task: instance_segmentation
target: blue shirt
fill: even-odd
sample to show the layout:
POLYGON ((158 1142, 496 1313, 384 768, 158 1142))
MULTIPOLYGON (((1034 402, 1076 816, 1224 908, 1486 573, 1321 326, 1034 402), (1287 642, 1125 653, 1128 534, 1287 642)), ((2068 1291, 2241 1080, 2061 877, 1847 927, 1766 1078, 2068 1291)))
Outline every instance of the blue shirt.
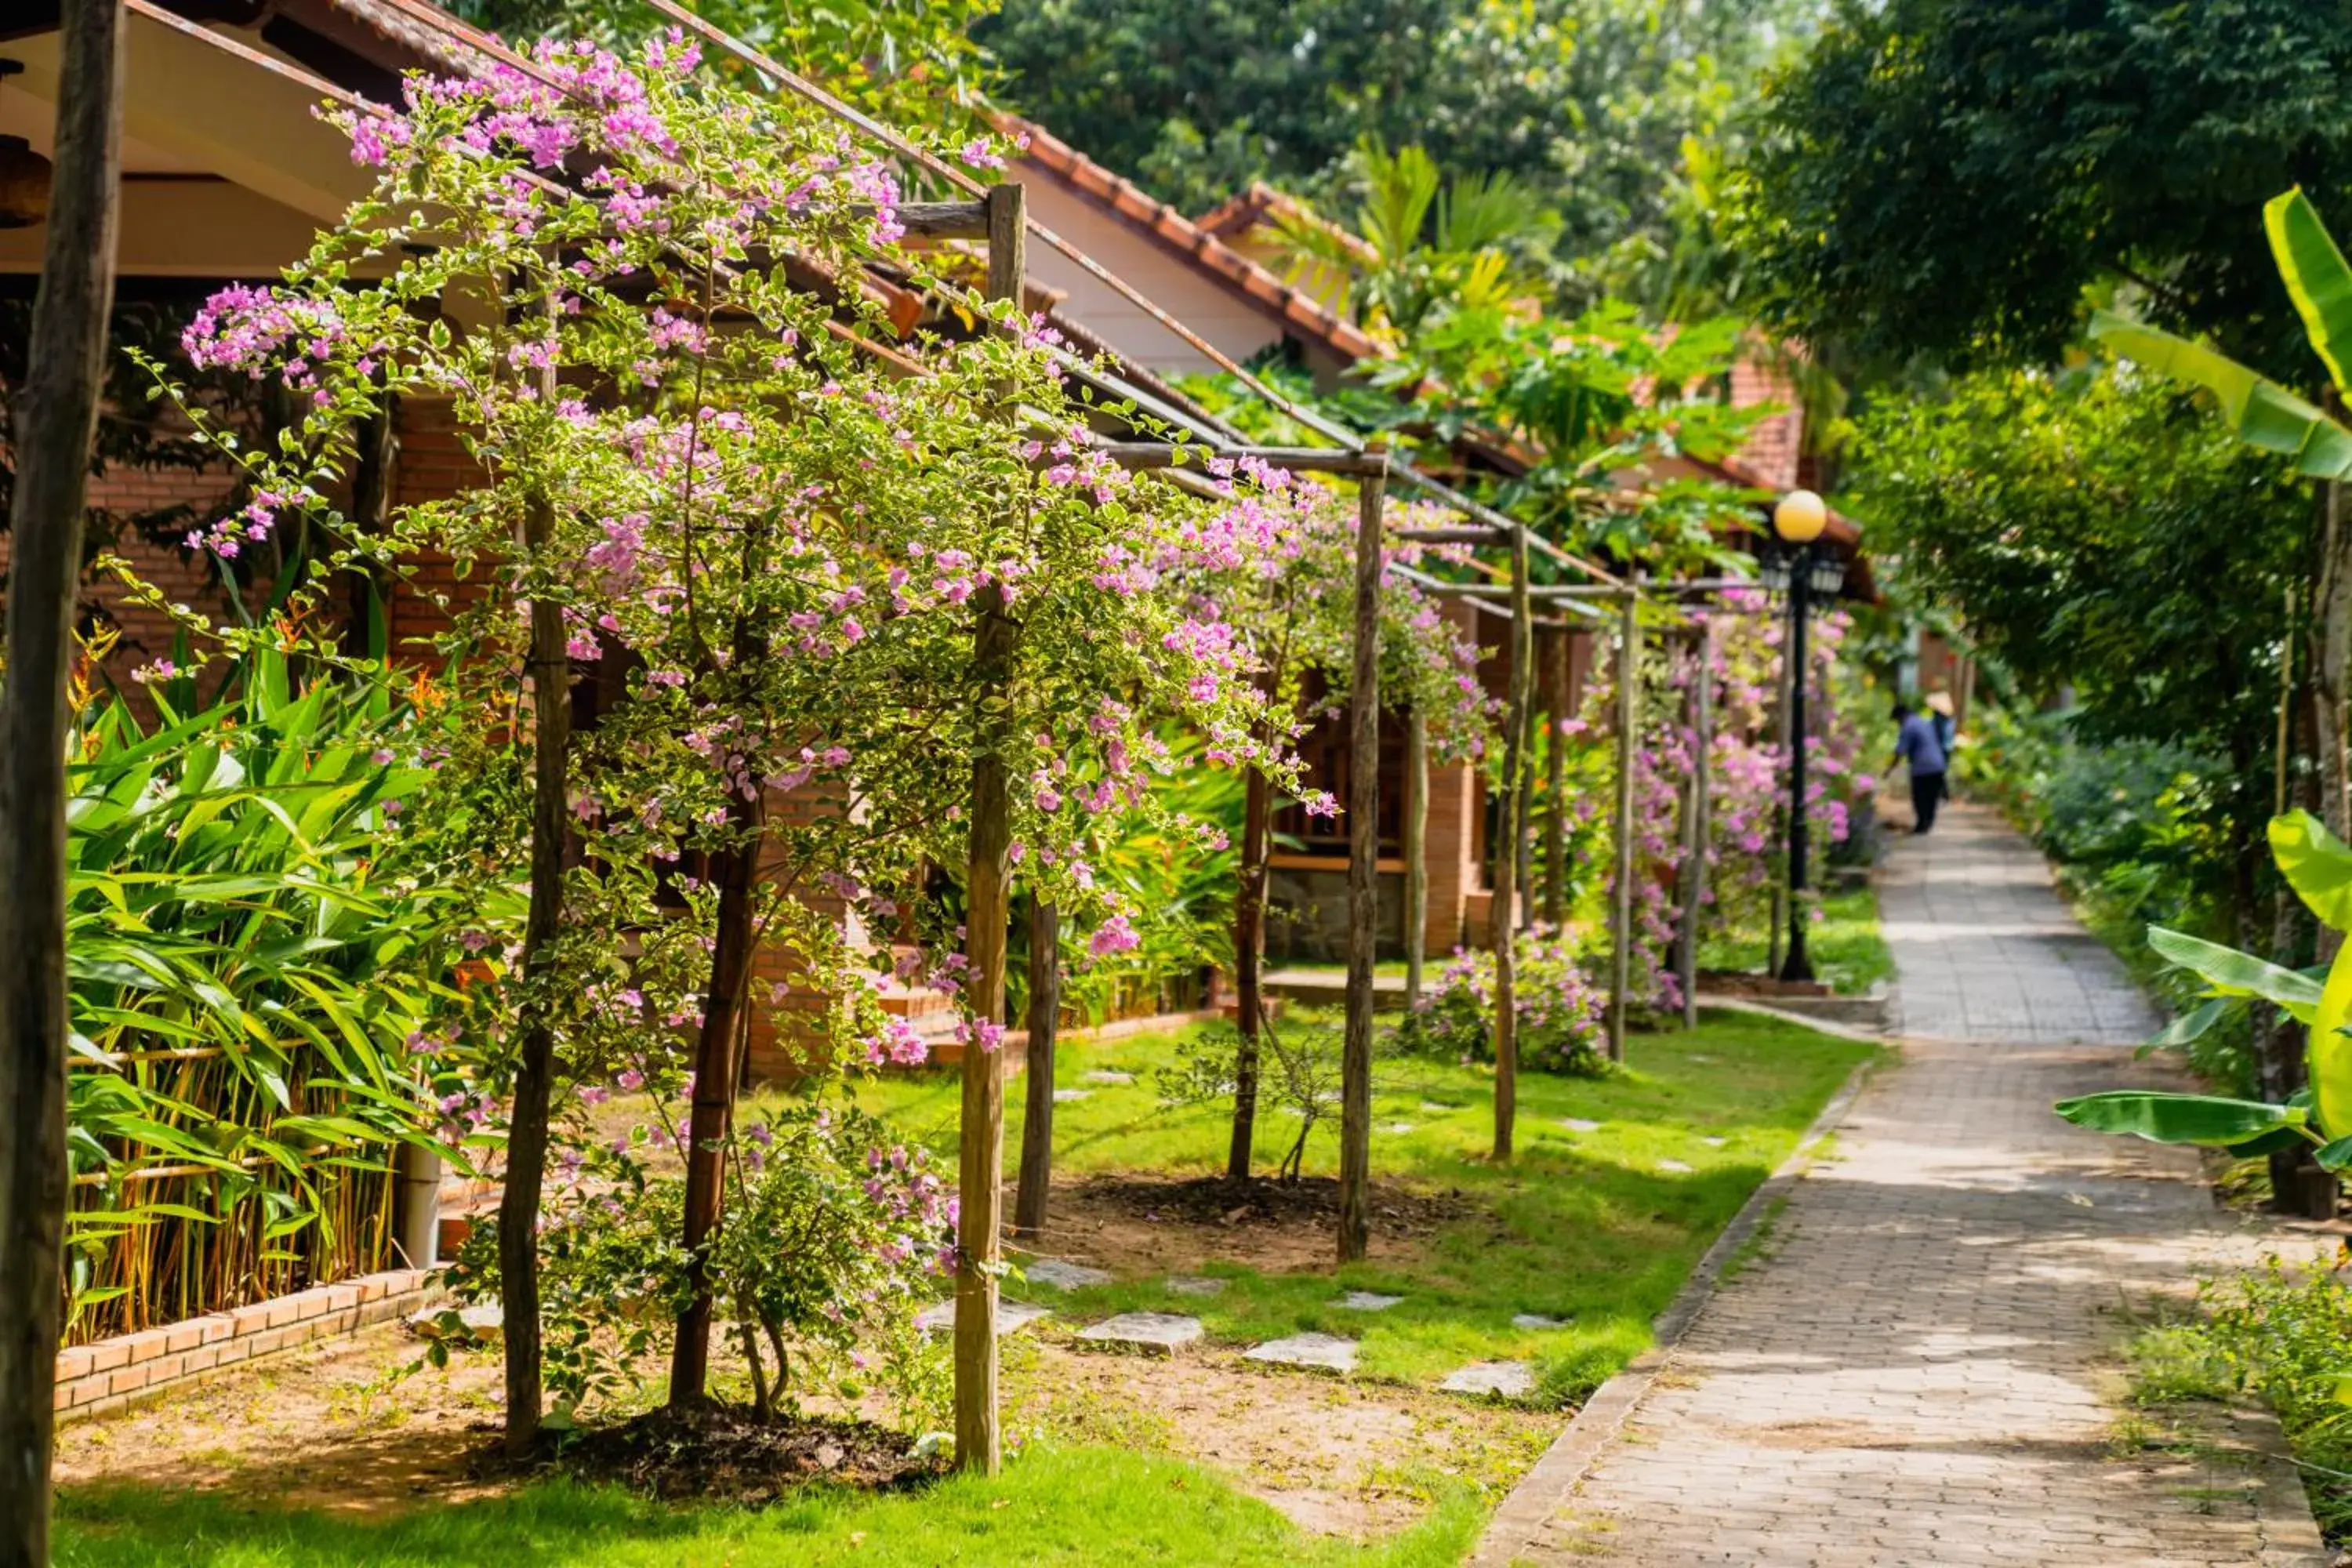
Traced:
POLYGON ((1916 774, 1942 773, 1947 768, 1947 758, 1934 726, 1925 715, 1915 713, 1903 720, 1895 749, 1895 756, 1909 760, 1911 772, 1916 774))

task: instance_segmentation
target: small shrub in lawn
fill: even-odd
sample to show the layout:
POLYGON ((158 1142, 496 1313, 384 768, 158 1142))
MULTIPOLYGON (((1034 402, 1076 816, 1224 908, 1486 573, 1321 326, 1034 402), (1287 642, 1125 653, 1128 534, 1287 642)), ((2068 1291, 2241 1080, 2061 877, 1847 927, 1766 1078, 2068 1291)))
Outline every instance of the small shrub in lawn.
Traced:
MULTIPOLYGON (((1297 1120, 1297 1133, 1278 1165, 1277 1176, 1286 1184, 1298 1181, 1310 1135, 1317 1126, 1339 1110, 1343 1036, 1339 1028, 1292 1020, 1277 1026, 1270 1017, 1262 1024, 1260 1094, 1297 1120)), ((1236 1028, 1223 1026, 1204 1030, 1176 1046, 1175 1059, 1154 1075, 1162 1104, 1172 1107, 1219 1102, 1234 1095, 1241 1036, 1236 1028)))
MULTIPOLYGON (((1588 981, 1567 938, 1545 926, 1517 935, 1515 1003, 1519 1061, 1526 1067, 1583 1077, 1603 1076, 1608 1067, 1599 1049, 1602 1028, 1602 996, 1588 981)), ((1405 1048, 1427 1055, 1468 1062, 1494 1059, 1495 960, 1492 952, 1457 950, 1433 989, 1423 997, 1400 1030, 1405 1048)))
MULTIPOLYGON (((923 1150, 894 1142, 886 1125, 859 1110, 802 1103, 738 1131, 728 1151, 729 1197, 720 1226, 707 1247, 706 1266, 720 1326, 730 1324, 752 1380, 755 1414, 766 1417, 777 1394, 823 1383, 849 1400, 879 1384, 909 1423, 936 1414, 943 1390, 938 1365, 911 1321, 916 1306, 954 1266, 955 1195, 923 1150)), ((691 1293, 688 1254, 680 1242, 684 1177, 649 1169, 645 1155, 675 1142, 675 1129, 656 1125, 559 1162, 540 1243, 547 1381, 562 1409, 630 1387, 632 1363, 664 1347, 691 1293)), ((495 1226, 470 1235, 450 1279, 460 1299, 492 1301, 499 1297, 495 1226)))

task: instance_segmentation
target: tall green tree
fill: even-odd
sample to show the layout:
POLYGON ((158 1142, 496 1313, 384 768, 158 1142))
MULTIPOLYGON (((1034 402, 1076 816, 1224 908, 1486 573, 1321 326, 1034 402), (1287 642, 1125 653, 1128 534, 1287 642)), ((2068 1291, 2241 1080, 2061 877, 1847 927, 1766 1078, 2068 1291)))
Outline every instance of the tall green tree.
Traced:
POLYGON ((2305 374, 2300 329, 2261 237, 2260 206, 2272 193, 2301 182, 2335 215, 2352 185, 2352 115, 2346 114, 2343 84, 2352 71, 2352 3, 2335 0, 1844 0, 1801 64, 1770 79, 1738 180, 1732 239, 1771 290, 1779 323, 1815 343, 1843 342, 1877 360, 2050 362, 2080 331, 2091 295, 2127 285, 2159 325, 2216 336, 2231 353, 2293 379, 2305 374))

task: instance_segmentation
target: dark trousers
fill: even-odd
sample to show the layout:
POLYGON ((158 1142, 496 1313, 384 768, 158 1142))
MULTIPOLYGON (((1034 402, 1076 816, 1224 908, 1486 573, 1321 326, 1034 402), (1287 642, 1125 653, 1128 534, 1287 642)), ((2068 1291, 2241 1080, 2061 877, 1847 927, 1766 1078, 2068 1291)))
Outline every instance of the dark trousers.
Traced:
POLYGON ((1909 781, 1915 820, 1914 833, 1925 834, 1932 830, 1939 804, 1945 795, 1945 774, 1941 773, 1925 773, 1913 772, 1909 781))

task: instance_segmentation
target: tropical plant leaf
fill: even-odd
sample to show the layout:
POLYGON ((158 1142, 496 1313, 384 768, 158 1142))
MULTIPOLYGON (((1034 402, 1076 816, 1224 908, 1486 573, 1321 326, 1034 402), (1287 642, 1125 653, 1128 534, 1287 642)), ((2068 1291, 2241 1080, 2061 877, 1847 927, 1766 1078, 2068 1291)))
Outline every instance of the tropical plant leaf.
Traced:
POLYGON ((2311 1023, 2324 991, 2320 982, 2311 976, 2271 963, 2252 955, 2164 928, 2151 926, 2147 933, 2149 946, 2173 964, 2191 970, 2206 982, 2210 994, 2225 997, 2252 997, 2273 1002, 2301 1022, 2311 1023))
POLYGON ((2268 826, 2268 838, 2277 867, 2295 893, 2320 921, 2336 931, 2352 930, 2352 846, 2347 846, 2310 813, 2298 809, 2273 818, 2268 826))
POLYGON ((2298 187, 2272 199, 2264 207, 2264 225, 2281 276, 2304 321, 2307 337, 2339 390, 2352 385, 2347 373, 2347 357, 2352 357, 2352 271, 2314 206, 2298 187))
POLYGON ((2055 1112, 2074 1124, 2102 1132, 2132 1134, 2156 1142, 2217 1147, 2238 1145, 2283 1128, 2300 1126, 2305 1114, 2284 1105, 2213 1096, 2132 1089, 2103 1092, 2056 1102, 2055 1112))
POLYGON ((2352 475, 2352 432, 2317 407, 2214 350, 2102 310, 2095 313, 2089 335, 2157 374, 2204 387, 2214 395, 2230 426, 2250 446, 2292 458, 2299 473, 2312 478, 2342 479, 2352 475))
POLYGON ((2210 999, 2168 1022, 2162 1030, 2138 1049, 2142 1055, 2161 1049, 2182 1047, 2202 1037, 2214 1025, 2242 1005, 2242 999, 2224 996, 2210 999))

